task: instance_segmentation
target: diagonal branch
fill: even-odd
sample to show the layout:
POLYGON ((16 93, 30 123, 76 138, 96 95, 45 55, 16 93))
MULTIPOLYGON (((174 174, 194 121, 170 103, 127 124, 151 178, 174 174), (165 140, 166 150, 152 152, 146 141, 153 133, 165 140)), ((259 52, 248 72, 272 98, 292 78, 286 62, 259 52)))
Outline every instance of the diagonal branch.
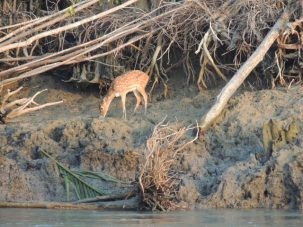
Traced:
MULTIPOLYGON (((51 15, 25 22, 14 25, 14 26, 21 26, 20 28, 16 29, 0 39, 0 47, 4 46, 25 37, 30 34, 33 33, 33 30, 37 31, 47 27, 65 19, 65 18, 69 17, 68 10, 69 12, 69 8, 65 9, 51 15), (31 29, 27 31, 26 32, 27 29, 31 29)), ((99 0, 91 0, 87 1, 83 1, 76 4, 73 7, 74 12, 78 12, 99 2, 99 0)), ((0 29, 1 30, 8 28, 9 27, 5 27, 0 29)))
POLYGON ((99 19, 119 10, 124 8, 138 1, 139 0, 129 0, 129 1, 110 9, 104 12, 102 12, 98 14, 81 20, 74 23, 69 24, 52 30, 41 33, 31 37, 25 41, 14 43, 0 47, 0 53, 3 52, 13 49, 24 47, 31 45, 35 41, 45 37, 53 35, 69 30, 73 29, 77 27, 86 23, 88 23, 97 19, 99 19))
POLYGON ((208 129, 209 127, 215 120, 220 114, 226 105, 228 101, 235 92, 249 75, 252 70, 261 62, 269 49, 278 37, 280 33, 284 30, 289 20, 291 12, 289 8, 286 8, 278 20, 266 36, 262 42, 256 50, 248 59, 226 85, 219 94, 215 103, 208 112, 201 120, 201 128, 203 131, 208 129))

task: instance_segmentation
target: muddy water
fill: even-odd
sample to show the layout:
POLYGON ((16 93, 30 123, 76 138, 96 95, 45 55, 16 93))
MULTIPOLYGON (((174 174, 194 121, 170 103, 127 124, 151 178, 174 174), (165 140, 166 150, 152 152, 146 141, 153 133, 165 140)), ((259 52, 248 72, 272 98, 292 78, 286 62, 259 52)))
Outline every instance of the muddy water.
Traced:
POLYGON ((303 220, 303 213, 299 211, 258 210, 232 210, 228 209, 192 211, 186 212, 154 213, 146 213, 119 211, 86 211, 64 210, 27 209, 0 209, 0 226, 175 226, 184 226, 188 225, 195 226, 273 226, 288 226, 302 226, 303 220))

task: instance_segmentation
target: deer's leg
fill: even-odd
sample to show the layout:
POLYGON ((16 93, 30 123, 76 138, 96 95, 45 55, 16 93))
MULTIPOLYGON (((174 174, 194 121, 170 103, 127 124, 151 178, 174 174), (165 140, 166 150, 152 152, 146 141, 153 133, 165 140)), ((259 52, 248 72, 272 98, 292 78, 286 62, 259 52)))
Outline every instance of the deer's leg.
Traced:
POLYGON ((137 90, 140 92, 143 97, 144 101, 145 110, 144 114, 146 114, 147 108, 147 102, 148 98, 147 93, 146 94, 145 88, 138 88, 137 90))
POLYGON ((135 109, 134 107, 134 111, 135 113, 137 109, 142 101, 142 100, 141 96, 139 92, 135 90, 136 91, 133 91, 134 94, 136 98, 137 103, 136 104, 135 109))
POLYGON ((126 94, 121 94, 121 98, 123 111, 123 117, 126 121, 126 109, 125 105, 126 99, 126 94))

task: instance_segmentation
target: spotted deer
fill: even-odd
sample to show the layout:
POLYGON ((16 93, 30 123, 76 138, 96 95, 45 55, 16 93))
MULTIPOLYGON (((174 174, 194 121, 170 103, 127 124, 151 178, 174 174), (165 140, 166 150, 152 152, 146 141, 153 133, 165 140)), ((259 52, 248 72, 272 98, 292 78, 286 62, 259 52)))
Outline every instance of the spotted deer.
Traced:
POLYGON ((126 120, 126 110, 125 105, 126 97, 127 93, 132 92, 134 93, 137 102, 134 111, 135 113, 142 100, 140 93, 142 96, 144 101, 145 111, 145 115, 147 108, 147 100, 148 98, 145 89, 149 79, 149 76, 145 73, 139 70, 133 70, 125 73, 117 77, 113 80, 111 85, 106 95, 103 99, 100 105, 100 112, 103 117, 105 117, 108 111, 110 105, 113 99, 116 97, 122 96, 121 97, 123 112, 123 116, 126 120))

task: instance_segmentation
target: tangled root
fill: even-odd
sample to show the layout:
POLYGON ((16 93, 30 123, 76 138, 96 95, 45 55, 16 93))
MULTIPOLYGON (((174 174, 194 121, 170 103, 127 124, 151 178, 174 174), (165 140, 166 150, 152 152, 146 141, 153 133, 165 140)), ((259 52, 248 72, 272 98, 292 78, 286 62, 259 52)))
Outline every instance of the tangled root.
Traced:
POLYGON ((160 211, 174 210, 180 207, 179 202, 176 198, 176 194, 178 190, 180 182, 178 171, 174 168, 186 146, 194 142, 198 138, 197 134, 194 139, 188 140, 187 136, 188 132, 197 128, 195 127, 183 127, 177 130, 167 124, 164 124, 164 120, 155 126, 155 127, 151 137, 147 141, 146 148, 143 157, 144 160, 139 179, 140 188, 142 196, 142 204, 144 208, 148 208, 154 210, 162 210, 160 211))

